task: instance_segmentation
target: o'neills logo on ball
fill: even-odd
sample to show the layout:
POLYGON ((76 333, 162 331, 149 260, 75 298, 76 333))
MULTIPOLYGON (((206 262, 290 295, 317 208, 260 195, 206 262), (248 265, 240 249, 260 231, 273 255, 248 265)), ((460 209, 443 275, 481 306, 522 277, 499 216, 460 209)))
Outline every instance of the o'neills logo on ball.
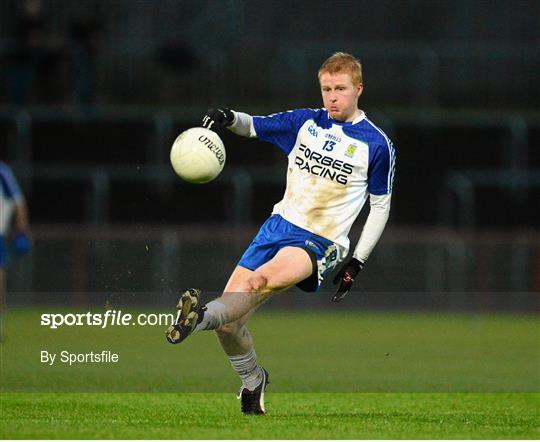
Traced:
POLYGON ((225 156, 223 151, 220 147, 207 137, 204 135, 202 135, 198 138, 200 142, 201 142, 207 147, 208 147, 210 151, 214 153, 220 165, 222 165, 225 161, 225 156))

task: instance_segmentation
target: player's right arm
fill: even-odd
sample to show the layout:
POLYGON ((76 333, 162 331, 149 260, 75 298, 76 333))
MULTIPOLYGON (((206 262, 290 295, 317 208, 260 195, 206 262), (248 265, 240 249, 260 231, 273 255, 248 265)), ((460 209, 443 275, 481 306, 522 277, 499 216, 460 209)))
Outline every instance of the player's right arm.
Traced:
POLYGON ((230 130, 238 135, 248 137, 257 137, 253 122, 253 118, 251 115, 241 112, 237 112, 227 108, 222 109, 209 109, 203 118, 202 122, 202 126, 206 128, 214 131, 225 128, 230 130))
POLYGON ((226 128, 239 135, 252 138, 256 137, 260 139, 271 143, 277 146, 288 155, 293 148, 297 137, 298 132, 304 123, 318 112, 312 109, 300 109, 277 113, 266 116, 252 116, 242 112, 238 112, 224 108, 222 109, 210 109, 203 118, 202 123, 203 127, 213 130, 219 130, 219 128, 226 128))

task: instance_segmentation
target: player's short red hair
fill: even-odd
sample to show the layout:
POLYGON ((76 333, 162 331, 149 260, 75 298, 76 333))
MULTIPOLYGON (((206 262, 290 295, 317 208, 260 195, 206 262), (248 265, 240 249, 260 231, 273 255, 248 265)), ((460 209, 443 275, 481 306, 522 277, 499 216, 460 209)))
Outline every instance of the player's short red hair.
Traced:
POLYGON ((362 67, 360 61, 350 54, 342 52, 336 52, 323 62, 318 72, 318 77, 320 82, 321 75, 326 72, 332 75, 340 73, 348 73, 351 77, 353 85, 357 85, 362 83, 362 67))

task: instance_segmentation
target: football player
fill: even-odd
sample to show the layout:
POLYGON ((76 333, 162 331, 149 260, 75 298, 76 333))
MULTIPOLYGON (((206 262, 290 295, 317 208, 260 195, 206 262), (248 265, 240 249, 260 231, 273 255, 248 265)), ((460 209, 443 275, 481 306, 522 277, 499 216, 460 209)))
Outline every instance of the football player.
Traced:
POLYGON ((7 246, 7 237, 12 221, 14 229, 13 248, 16 255, 22 255, 29 252, 31 245, 30 240, 28 235, 29 231, 27 208, 23 194, 10 168, 7 164, 0 162, 0 341, 3 337, 3 315, 6 308, 6 268, 8 259, 7 246))
POLYGON ((240 395, 242 411, 247 414, 265 414, 264 394, 268 380, 268 372, 258 364, 251 336, 246 324, 251 314, 270 297, 295 285, 306 291, 316 291, 325 277, 349 254, 348 232, 368 198, 370 210, 360 238, 351 257, 341 268, 334 280, 338 288, 333 300, 338 301, 350 291, 352 284, 381 236, 389 215, 395 167, 395 151, 391 140, 357 106, 363 90, 361 63, 350 54, 338 52, 326 60, 319 69, 318 76, 324 109, 300 109, 263 116, 253 116, 225 108, 209 110, 201 122, 204 127, 216 131, 226 128, 241 136, 258 138, 276 145, 288 158, 286 189, 282 200, 275 205, 271 214, 238 263, 220 297, 202 306, 199 290, 191 289, 182 294, 177 307, 179 311, 177 322, 166 331, 167 340, 172 343, 180 343, 194 332, 214 329, 224 350, 242 381, 240 395))

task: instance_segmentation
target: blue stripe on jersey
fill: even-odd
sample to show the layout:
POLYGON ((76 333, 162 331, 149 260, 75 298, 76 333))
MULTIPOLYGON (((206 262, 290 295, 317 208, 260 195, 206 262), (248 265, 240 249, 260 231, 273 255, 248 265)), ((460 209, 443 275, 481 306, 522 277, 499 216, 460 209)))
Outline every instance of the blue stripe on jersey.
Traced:
POLYGON ((14 176, 10 168, 6 163, 0 162, 0 183, 1 189, 5 196, 10 199, 18 200, 22 197, 22 193, 14 176))
POLYGON ((368 190, 371 194, 380 195, 388 194, 392 192, 395 167, 395 150, 392 143, 385 134, 366 117, 362 121, 351 126, 343 126, 343 132, 350 137, 355 138, 368 144, 369 148, 368 181, 368 190))
POLYGON ((389 194, 392 190, 395 159, 394 151, 390 143, 384 146, 382 145, 377 145, 372 149, 370 144, 370 155, 368 171, 368 190, 371 194, 380 195, 389 194))
POLYGON ((253 122, 256 134, 259 139, 272 143, 279 147, 284 153, 288 155, 294 147, 299 130, 306 121, 312 118, 317 118, 317 114, 321 114, 321 110, 305 109, 298 109, 265 116, 253 116, 253 122))

